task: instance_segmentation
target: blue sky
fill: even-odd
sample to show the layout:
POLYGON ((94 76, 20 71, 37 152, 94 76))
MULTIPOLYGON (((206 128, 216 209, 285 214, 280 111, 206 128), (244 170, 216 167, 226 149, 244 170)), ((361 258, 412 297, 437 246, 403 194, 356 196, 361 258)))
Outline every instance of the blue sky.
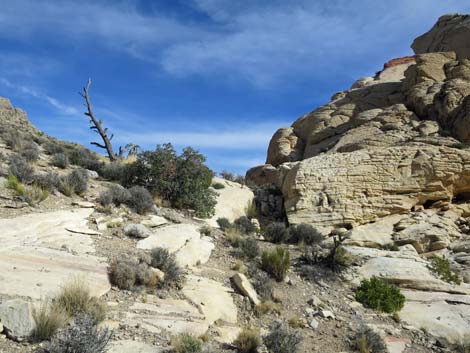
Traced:
POLYGON ((216 172, 224 169, 243 173, 250 167, 264 162, 269 139, 277 128, 289 125, 301 115, 328 101, 334 92, 346 89, 359 77, 374 75, 388 59, 411 54, 410 44, 415 37, 429 29, 441 14, 470 11, 470 3, 460 0, 380 0, 152 0, 0 0, 0 95, 10 98, 14 105, 27 111, 32 122, 48 134, 87 145, 95 138, 84 117, 81 97, 77 94, 90 76, 93 81, 91 93, 96 113, 115 135, 114 144, 136 143, 145 148, 153 148, 157 143, 172 142, 178 149, 189 144, 208 156, 208 163, 216 172))

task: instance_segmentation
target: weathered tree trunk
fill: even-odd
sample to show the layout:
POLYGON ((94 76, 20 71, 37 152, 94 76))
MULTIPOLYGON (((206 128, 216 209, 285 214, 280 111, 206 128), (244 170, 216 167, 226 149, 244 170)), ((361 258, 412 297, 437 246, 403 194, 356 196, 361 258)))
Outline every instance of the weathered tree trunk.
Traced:
POLYGON ((85 99, 87 110, 84 114, 90 118, 91 129, 98 133, 101 137, 104 143, 91 142, 91 144, 103 149, 107 150, 108 157, 111 162, 115 161, 121 158, 123 156, 117 156, 113 149, 111 142, 114 135, 108 136, 107 134, 108 130, 107 128, 103 128, 101 120, 97 120, 93 112, 89 94, 89 90, 91 83, 91 79, 89 79, 86 86, 83 89, 83 93, 79 94, 85 99))

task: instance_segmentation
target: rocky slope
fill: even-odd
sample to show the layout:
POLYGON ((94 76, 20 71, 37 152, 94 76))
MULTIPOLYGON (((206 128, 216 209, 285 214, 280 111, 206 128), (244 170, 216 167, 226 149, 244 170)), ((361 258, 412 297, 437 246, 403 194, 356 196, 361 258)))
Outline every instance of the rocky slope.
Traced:
POLYGON ((446 15, 427 33, 416 39, 412 46, 416 55, 390 60, 376 76, 358 79, 349 90, 334 94, 330 102, 299 118, 290 127, 279 129, 270 141, 266 164, 250 169, 246 178, 266 192, 259 192, 258 206, 267 217, 281 197, 284 212, 290 224, 308 223, 320 229, 325 235, 339 233, 347 236, 346 247, 359 261, 352 274, 353 282, 364 277, 377 276, 412 290, 405 293, 410 302, 402 313, 402 319, 417 327, 424 327, 438 337, 450 343, 470 342, 470 298, 468 249, 466 245, 470 240, 466 227, 470 200, 470 120, 470 20, 468 15, 446 15), (434 283, 427 259, 440 255, 449 259, 454 270, 460 273, 466 283, 449 288, 445 283, 434 283), (384 249, 391 245, 401 247, 398 254, 384 249), (370 250, 366 248, 378 248, 383 250, 370 250), (271 190, 278 190, 278 196, 271 190))

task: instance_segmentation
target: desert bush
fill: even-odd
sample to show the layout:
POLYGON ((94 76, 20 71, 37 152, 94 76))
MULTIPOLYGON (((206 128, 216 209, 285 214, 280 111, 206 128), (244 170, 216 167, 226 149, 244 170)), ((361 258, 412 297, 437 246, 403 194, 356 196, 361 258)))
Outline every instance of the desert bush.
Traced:
POLYGON ((10 164, 9 169, 9 173, 14 176, 20 181, 26 183, 30 183, 33 181, 34 171, 33 167, 21 156, 16 154, 11 156, 9 160, 10 164))
POLYGON ((21 146, 23 140, 22 137, 18 131, 12 129, 8 129, 10 130, 7 130, 2 133, 2 137, 6 145, 13 150, 18 150, 21 146))
POLYGON ((252 259, 256 258, 259 254, 259 248, 258 243, 256 239, 251 237, 250 237, 243 239, 240 243, 240 249, 245 257, 252 259))
POLYGON ((20 147, 20 154, 26 161, 30 162, 34 162, 38 160, 39 158, 39 150, 38 146, 34 143, 30 142, 25 144, 20 147))
POLYGON ((208 225, 203 225, 198 229, 201 235, 206 236, 210 236, 212 233, 212 228, 208 225))
POLYGON ((300 317, 296 315, 292 316, 291 317, 288 321, 289 326, 294 329, 296 329, 303 328, 305 325, 304 320, 300 317))
POLYGON ((71 195, 75 194, 79 195, 84 193, 87 189, 88 185, 88 175, 86 170, 80 169, 76 169, 67 175, 62 177, 59 183, 58 188, 60 192, 67 196, 71 196, 71 195))
POLYGON ((270 314, 275 314, 280 315, 282 310, 282 308, 280 304, 275 302, 271 300, 267 300, 263 301, 255 307, 255 313, 259 318, 263 315, 270 314))
POLYGON ((298 352, 300 344, 303 340, 301 334, 285 326, 280 323, 275 323, 270 329, 269 334, 264 338, 264 342, 269 352, 270 353, 293 353, 298 352))
POLYGON ((447 259, 436 256, 431 259, 431 264, 429 268, 438 278, 449 283, 454 283, 458 285, 462 282, 461 281, 457 274, 451 271, 449 260, 447 259))
POLYGON ((56 188, 57 188, 60 183, 60 178, 58 174, 51 172, 47 173, 45 173, 35 174, 33 178, 33 184, 35 184, 39 186, 44 190, 52 191, 56 188))
POLYGON ((226 232, 226 237, 231 246, 235 247, 236 248, 240 247, 241 242, 243 241, 243 237, 240 231, 236 228, 229 228, 226 232))
POLYGON ((277 281, 282 281, 285 277, 290 266, 290 258, 289 251, 279 246, 275 250, 271 251, 264 251, 262 254, 261 268, 274 277, 277 281))
POLYGON ((110 269, 110 280, 113 285, 116 285, 119 289, 130 290, 133 288, 136 282, 136 263, 126 258, 119 258, 111 264, 110 269))
POLYGON ((49 191, 42 189, 40 185, 35 184, 31 185, 25 185, 20 182, 16 177, 11 175, 7 179, 7 188, 13 190, 19 198, 23 201, 27 203, 31 206, 34 206, 43 201, 49 196, 49 191))
POLYGON ((57 153, 53 155, 51 161, 52 165, 53 165, 59 168, 64 169, 68 167, 69 163, 69 161, 67 155, 64 153, 57 153))
POLYGON ((380 353, 387 352, 388 350, 385 343, 383 339, 377 331, 368 326, 365 325, 361 327, 356 339, 356 346, 360 353, 380 353))
POLYGON ((372 277, 371 279, 366 279, 362 281, 359 287, 356 291, 355 297, 357 301, 370 308, 387 313, 392 313, 401 310, 405 301, 405 297, 401 293, 400 289, 392 285, 387 284, 385 281, 376 277, 372 277))
POLYGON ((191 148, 185 148, 182 154, 178 155, 171 144, 166 144, 162 146, 158 145, 155 151, 145 151, 138 154, 137 161, 129 165, 126 169, 122 181, 126 187, 137 185, 144 186, 154 194, 158 195, 163 199, 170 202, 173 207, 194 210, 197 217, 210 217, 214 212, 214 208, 216 203, 214 190, 210 189, 212 181, 213 173, 205 164, 205 157, 191 148))
POLYGON ((250 234, 256 232, 257 228, 256 227, 247 216, 242 216, 240 217, 234 221, 234 225, 241 233, 246 234, 250 234))
POLYGON ((239 353, 257 353, 258 349, 262 342, 261 341, 259 330, 251 328, 244 328, 238 335, 233 344, 236 348, 239 353))
POLYGON ((67 152, 68 157, 71 164, 87 169, 97 171, 101 169, 103 162, 100 161, 95 153, 83 147, 76 146, 67 152))
POLYGON ((265 239, 271 242, 276 243, 281 243, 286 241, 289 237, 288 229, 286 227, 284 223, 280 222, 274 222, 272 223, 271 223, 266 227, 264 231, 264 235, 265 239))
POLYGON ((21 199, 26 202, 31 206, 34 206, 45 200, 49 195, 49 191, 47 190, 42 189, 41 186, 37 185, 38 184, 34 184, 32 185, 28 185, 24 186, 23 192, 20 196, 21 199))
POLYGON ((60 310, 56 307, 52 305, 49 300, 44 299, 40 301, 39 307, 33 308, 33 318, 35 326, 30 336, 30 340, 34 342, 41 342, 49 339, 54 336, 59 329, 63 327, 66 322, 66 317, 65 313, 60 310))
POLYGON ((224 189, 225 187, 225 185, 219 182, 215 182, 217 183, 212 184, 212 187, 217 190, 224 189))
POLYGON ((127 205, 135 210, 138 214, 145 214, 153 208, 154 204, 152 196, 146 188, 139 186, 135 186, 128 189, 129 195, 129 200, 127 201, 127 205))
POLYGON ((295 244, 302 243, 307 245, 311 245, 316 243, 320 243, 323 239, 323 237, 319 231, 311 225, 307 224, 299 224, 297 225, 293 225, 288 228, 288 241, 295 244))
POLYGON ((240 273, 244 274, 246 273, 248 269, 246 265, 240 260, 236 260, 234 264, 232 265, 231 269, 240 273))
POLYGON ((154 248, 151 252, 151 266, 160 270, 165 273, 163 281, 159 283, 160 286, 165 287, 174 286, 179 287, 183 279, 183 271, 177 263, 174 254, 170 254, 168 250, 164 248, 154 248))
POLYGON ((106 349, 111 337, 111 332, 106 328, 102 329, 97 326, 93 318, 85 314, 79 314, 74 320, 73 324, 69 326, 64 330, 54 337, 48 345, 46 345, 46 352, 51 353, 104 353, 108 350, 106 349))
POLYGON ((107 180, 114 181, 120 181, 123 179, 125 172, 126 165, 120 162, 109 162, 111 163, 106 163, 102 165, 99 171, 99 175, 103 178, 107 180))
POLYGON ((98 199, 100 203, 104 206, 111 205, 109 204, 114 204, 118 206, 122 204, 127 204, 131 197, 130 191, 121 186, 117 185, 113 185, 105 191, 100 194, 98 199))
POLYGON ((91 318, 96 323, 103 321, 106 315, 107 308, 105 303, 96 298, 91 296, 90 290, 89 286, 80 279, 74 279, 64 285, 55 299, 54 304, 58 310, 62 311, 71 317, 81 314, 85 314, 91 318))
POLYGON ((191 334, 184 333, 179 335, 172 338, 171 344, 175 353, 198 353, 202 351, 203 343, 201 340, 191 335, 191 334))
POLYGON ((268 301, 273 299, 273 287, 271 278, 264 272, 260 271, 256 269, 256 272, 252 276, 252 283, 256 291, 260 298, 264 301, 268 301))
POLYGON ((243 185, 245 184, 245 179, 243 176, 239 175, 226 171, 223 171, 219 173, 222 178, 229 181, 236 182, 243 185))
POLYGON ((217 223, 219 227, 222 231, 224 231, 228 229, 233 226, 232 225, 231 223, 227 218, 223 217, 217 219, 217 223))
POLYGON ((50 155, 53 155, 61 153, 65 153, 65 150, 61 144, 52 140, 49 140, 42 145, 46 153, 50 155))

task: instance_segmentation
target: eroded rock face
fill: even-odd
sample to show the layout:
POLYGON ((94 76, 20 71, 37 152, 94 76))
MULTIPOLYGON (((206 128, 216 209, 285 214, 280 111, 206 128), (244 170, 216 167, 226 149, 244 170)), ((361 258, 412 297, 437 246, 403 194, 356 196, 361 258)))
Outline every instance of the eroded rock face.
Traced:
POLYGON ((445 15, 439 18, 438 22, 434 25, 430 31, 422 35, 414 40, 412 47, 415 53, 419 54, 423 53, 436 52, 452 51, 456 52, 459 58, 470 58, 470 43, 468 39, 470 35, 470 15, 451 14, 449 15, 445 15))
MULTIPOLYGON (((457 40, 451 46, 449 37, 466 32, 470 20, 468 16, 446 16, 436 26, 441 34, 428 35, 434 42, 428 49, 416 50, 418 55, 390 60, 375 77, 355 83, 352 89, 335 94, 330 102, 299 118, 290 128, 278 130, 269 144, 268 165, 253 168, 248 171, 247 178, 259 186, 274 185, 282 190, 285 210, 290 223, 304 222, 321 227, 355 226, 375 221, 385 216, 408 212, 416 205, 421 205, 431 200, 451 200, 469 189, 470 151, 463 148, 470 140, 470 60, 465 58, 457 40), (299 146, 303 146, 303 154, 299 157, 299 146), (444 52, 436 50, 457 50, 444 52)), ((470 42, 470 31, 463 45, 470 42)), ((419 46, 423 39, 418 39, 413 46, 419 46)))
POLYGON ((308 159, 300 163, 289 172, 283 186, 287 215, 291 223, 306 223, 326 227, 330 226, 357 225, 374 221, 388 215, 409 212, 413 206, 424 203, 428 200, 449 200, 459 193, 464 192, 470 187, 470 165, 464 161, 470 161, 470 151, 459 150, 446 147, 439 147, 422 145, 371 149, 364 149, 348 153, 325 154, 308 159))

